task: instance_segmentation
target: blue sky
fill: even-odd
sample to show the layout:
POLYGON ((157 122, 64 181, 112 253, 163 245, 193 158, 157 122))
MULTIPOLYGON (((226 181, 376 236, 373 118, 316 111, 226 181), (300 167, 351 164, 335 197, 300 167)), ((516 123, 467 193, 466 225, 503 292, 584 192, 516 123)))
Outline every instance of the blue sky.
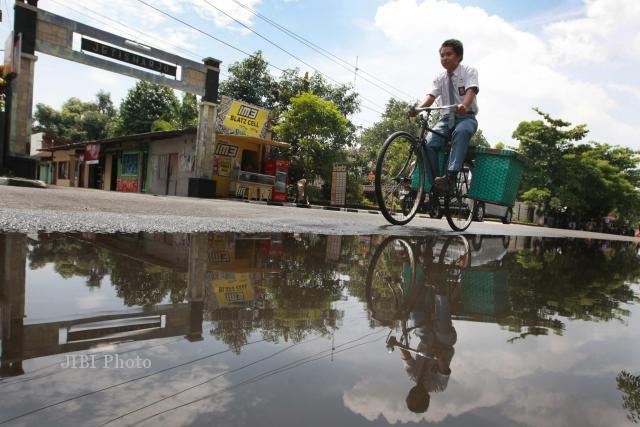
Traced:
MULTIPOLYGON (((640 63, 640 35, 636 29, 640 16, 640 2, 634 0, 315 0, 237 0, 352 64, 357 56, 360 68, 393 86, 389 91, 408 101, 417 101, 423 97, 436 73, 441 71, 437 54, 438 45, 446 38, 457 37, 465 43, 465 62, 478 68, 480 77, 480 127, 492 143, 502 141, 512 145, 511 134, 519 122, 536 118, 531 108, 536 107, 574 123, 587 123, 591 130, 589 138, 603 142, 640 148, 640 139, 635 129, 635 112, 640 109, 640 79, 635 71, 640 63)), ((95 0, 83 3, 72 0, 40 0, 40 8, 197 60, 211 55, 223 61, 223 68, 245 56, 156 12, 135 0, 95 0)), ((151 4, 248 52, 262 50, 267 60, 280 68, 300 67, 302 74, 310 68, 216 12, 213 5, 236 17, 248 26, 337 81, 352 84, 354 74, 321 56, 249 13, 232 0, 154 0, 151 4)), ((110 92, 117 104, 135 83, 132 79, 40 54, 37 64, 34 103, 42 102, 57 108, 71 95, 88 100, 101 88, 110 92)), ((361 76, 356 82, 356 89, 363 97, 363 109, 351 119, 364 127, 376 121, 391 95, 368 83, 361 76)), ((1 0, 5 17, 0 33, 4 40, 8 33, 7 5, 12 6, 13 1, 1 0)))

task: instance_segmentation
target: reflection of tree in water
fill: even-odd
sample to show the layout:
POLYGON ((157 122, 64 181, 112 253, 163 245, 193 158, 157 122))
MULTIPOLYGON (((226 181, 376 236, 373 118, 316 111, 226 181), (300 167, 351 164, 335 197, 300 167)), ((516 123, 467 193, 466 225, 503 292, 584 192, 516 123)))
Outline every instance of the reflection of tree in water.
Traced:
POLYGON ((187 285, 186 276, 169 269, 145 263, 122 256, 110 255, 110 264, 111 282, 117 291, 117 295, 122 298, 127 306, 148 306, 160 303, 169 294, 172 303, 177 303, 185 300, 187 285))
POLYGON ((629 411, 627 418, 635 423, 640 423, 640 376, 632 374, 623 370, 617 375, 616 380, 618 389, 623 393, 623 408, 629 411))
POLYGON ((122 254, 103 249, 92 241, 84 240, 79 237, 62 234, 40 234, 37 240, 32 241, 29 253, 30 268, 35 269, 41 268, 49 263, 53 263, 55 271, 66 279, 77 276, 86 278, 87 287, 99 287, 102 280, 106 275, 110 275, 112 284, 116 287, 118 296, 122 298, 127 306, 140 306, 158 304, 169 294, 173 303, 184 301, 187 285, 185 275, 177 273, 170 269, 156 266, 129 258, 122 254))
POLYGON ((242 348, 249 342, 248 338, 258 326, 254 324, 254 313, 249 310, 234 308, 220 308, 213 310, 210 314, 210 319, 214 325, 210 332, 210 334, 226 344, 237 354, 240 354, 242 348))
MULTIPOLYGON (((500 251, 502 265, 486 264, 462 269, 460 295, 460 302, 454 296, 452 300, 453 315, 463 318, 473 318, 497 323, 518 334, 510 342, 525 338, 530 335, 546 335, 551 331, 561 335, 564 328, 562 317, 578 320, 593 321, 625 320, 630 315, 624 304, 638 300, 629 284, 637 281, 640 276, 640 264, 635 245, 623 242, 611 243, 607 242, 587 243, 580 241, 543 239, 533 249, 506 253, 500 251)), ((397 296, 389 291, 389 279, 402 277, 398 270, 403 264, 403 251, 396 245, 387 249, 376 262, 376 273, 372 277, 372 291, 376 298, 375 310, 378 320, 393 317, 393 311, 384 311, 386 307, 394 310, 398 303, 397 296)), ((349 293, 366 302, 362 287, 365 281, 351 280, 348 284, 349 293)), ((433 268, 423 268, 427 281, 437 285, 433 268)), ((380 241, 374 238, 372 244, 374 252, 379 246, 380 241)), ((482 253, 480 247, 471 254, 472 263, 476 252, 482 253)), ((423 260, 419 257, 416 264, 424 266, 423 260)), ((416 238, 418 244, 424 241, 420 238, 416 238)))
POLYGON ((503 319, 499 322, 514 332, 523 332, 516 339, 531 335, 545 335, 550 329, 560 335, 565 325, 554 316, 561 316, 573 319, 591 321, 607 321, 616 319, 623 322, 630 312, 620 304, 638 300, 628 283, 636 280, 640 275, 640 265, 635 246, 624 243, 604 243, 612 249, 604 251, 599 243, 589 246, 579 241, 561 241, 548 239, 543 241, 535 251, 525 251, 508 254, 503 261, 503 266, 509 271, 509 296, 512 310, 507 320, 503 319))
POLYGON ((263 334, 266 339, 277 340, 280 335, 297 343, 311 333, 325 335, 330 333, 330 326, 335 328, 335 317, 332 313, 331 303, 340 298, 342 287, 336 262, 326 260, 327 236, 308 235, 298 240, 291 237, 283 240, 284 255, 275 261, 275 266, 281 273, 266 276, 263 285, 265 296, 265 308, 270 311, 269 316, 273 326, 263 334))
POLYGON ((250 310, 234 308, 215 309, 209 314, 214 324, 211 334, 222 340, 238 353, 247 342, 250 334, 259 332, 265 340, 272 342, 287 341, 300 342, 310 335, 328 335, 336 328, 337 322, 342 316, 341 312, 331 308, 331 303, 340 298, 342 288, 337 261, 326 261, 326 236, 308 236, 297 239, 287 235, 283 240, 283 255, 268 261, 269 267, 279 272, 265 274, 261 284, 262 308, 250 310))
POLYGON ((80 239, 61 234, 40 234, 37 240, 32 241, 29 253, 30 269, 42 268, 48 263, 53 263, 56 272, 66 279, 77 276, 86 278, 86 284, 90 287, 99 287, 102 280, 108 273, 108 258, 103 250, 99 249, 91 243, 80 239))

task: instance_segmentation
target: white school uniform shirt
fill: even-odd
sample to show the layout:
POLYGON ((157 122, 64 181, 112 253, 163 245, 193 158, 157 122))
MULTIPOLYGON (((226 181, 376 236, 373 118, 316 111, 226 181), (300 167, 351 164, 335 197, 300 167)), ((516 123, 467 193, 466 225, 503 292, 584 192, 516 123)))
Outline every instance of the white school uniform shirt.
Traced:
MULTIPOLYGON (((463 102, 466 90, 470 88, 476 88, 479 92, 478 73, 476 69, 470 66, 459 64, 453 73, 452 79, 454 86, 454 100, 449 99, 449 93, 448 86, 449 78, 446 70, 440 74, 434 79, 432 90, 428 93, 436 98, 441 97, 441 105, 447 105, 460 104, 463 102)), ((478 115, 477 96, 475 96, 469 109, 478 115)))

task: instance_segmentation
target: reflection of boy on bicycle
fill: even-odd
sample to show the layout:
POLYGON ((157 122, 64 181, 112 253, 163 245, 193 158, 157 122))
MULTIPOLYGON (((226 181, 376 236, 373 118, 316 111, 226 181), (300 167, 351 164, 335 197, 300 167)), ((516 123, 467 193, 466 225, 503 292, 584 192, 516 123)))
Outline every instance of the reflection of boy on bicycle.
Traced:
MULTIPOLYGON (((438 75, 433 82, 433 88, 418 108, 430 107, 439 96, 442 105, 457 105, 456 111, 450 111, 444 115, 434 129, 438 133, 449 136, 453 143, 446 174, 433 180, 435 188, 442 191, 453 186, 458 172, 462 169, 470 139, 476 131, 478 126, 475 116, 478 112, 476 96, 479 90, 477 69, 460 63, 463 58, 463 46, 460 41, 453 39, 444 41, 440 49, 440 61, 446 71, 438 75)), ((439 171, 438 154, 447 140, 433 131, 428 135, 427 152, 427 158, 434 171, 439 171)), ((416 111, 410 111, 409 116, 416 116, 416 111)))
POLYGON ((410 315, 414 328, 414 333, 421 340, 414 351, 415 357, 411 353, 409 346, 400 346, 400 356, 404 363, 406 372, 409 377, 416 385, 410 390, 406 400, 408 409, 417 413, 427 412, 430 401, 429 392, 440 392, 446 389, 451 372, 450 365, 454 352, 453 347, 457 340, 457 334, 451 320, 451 311, 449 295, 450 291, 447 276, 448 267, 440 262, 434 262, 432 248, 429 244, 423 254, 423 261, 426 269, 419 265, 416 272, 415 284, 422 288, 418 295, 410 315))

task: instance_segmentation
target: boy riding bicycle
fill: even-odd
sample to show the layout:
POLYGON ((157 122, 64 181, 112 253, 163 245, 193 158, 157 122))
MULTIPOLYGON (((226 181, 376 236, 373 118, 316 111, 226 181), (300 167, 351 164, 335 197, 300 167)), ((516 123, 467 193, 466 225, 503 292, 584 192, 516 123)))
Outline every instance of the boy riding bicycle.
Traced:
MULTIPOLYGON (((478 111, 476 96, 479 91, 477 70, 473 67, 461 64, 463 57, 463 45, 459 40, 449 39, 442 43, 440 50, 440 62, 446 71, 438 75, 434 80, 432 89, 418 108, 430 107, 438 97, 443 105, 456 105, 456 110, 447 112, 433 129, 437 132, 448 137, 447 139, 434 132, 429 133, 426 152, 431 166, 428 170, 439 171, 438 160, 438 154, 449 138, 453 142, 446 172, 442 170, 443 176, 436 177, 433 181, 436 189, 442 192, 451 189, 455 182, 457 174, 461 169, 466 156, 470 139, 476 131, 478 126, 476 118, 478 111)), ((408 112, 411 117, 415 116, 417 112, 412 109, 408 112)))

